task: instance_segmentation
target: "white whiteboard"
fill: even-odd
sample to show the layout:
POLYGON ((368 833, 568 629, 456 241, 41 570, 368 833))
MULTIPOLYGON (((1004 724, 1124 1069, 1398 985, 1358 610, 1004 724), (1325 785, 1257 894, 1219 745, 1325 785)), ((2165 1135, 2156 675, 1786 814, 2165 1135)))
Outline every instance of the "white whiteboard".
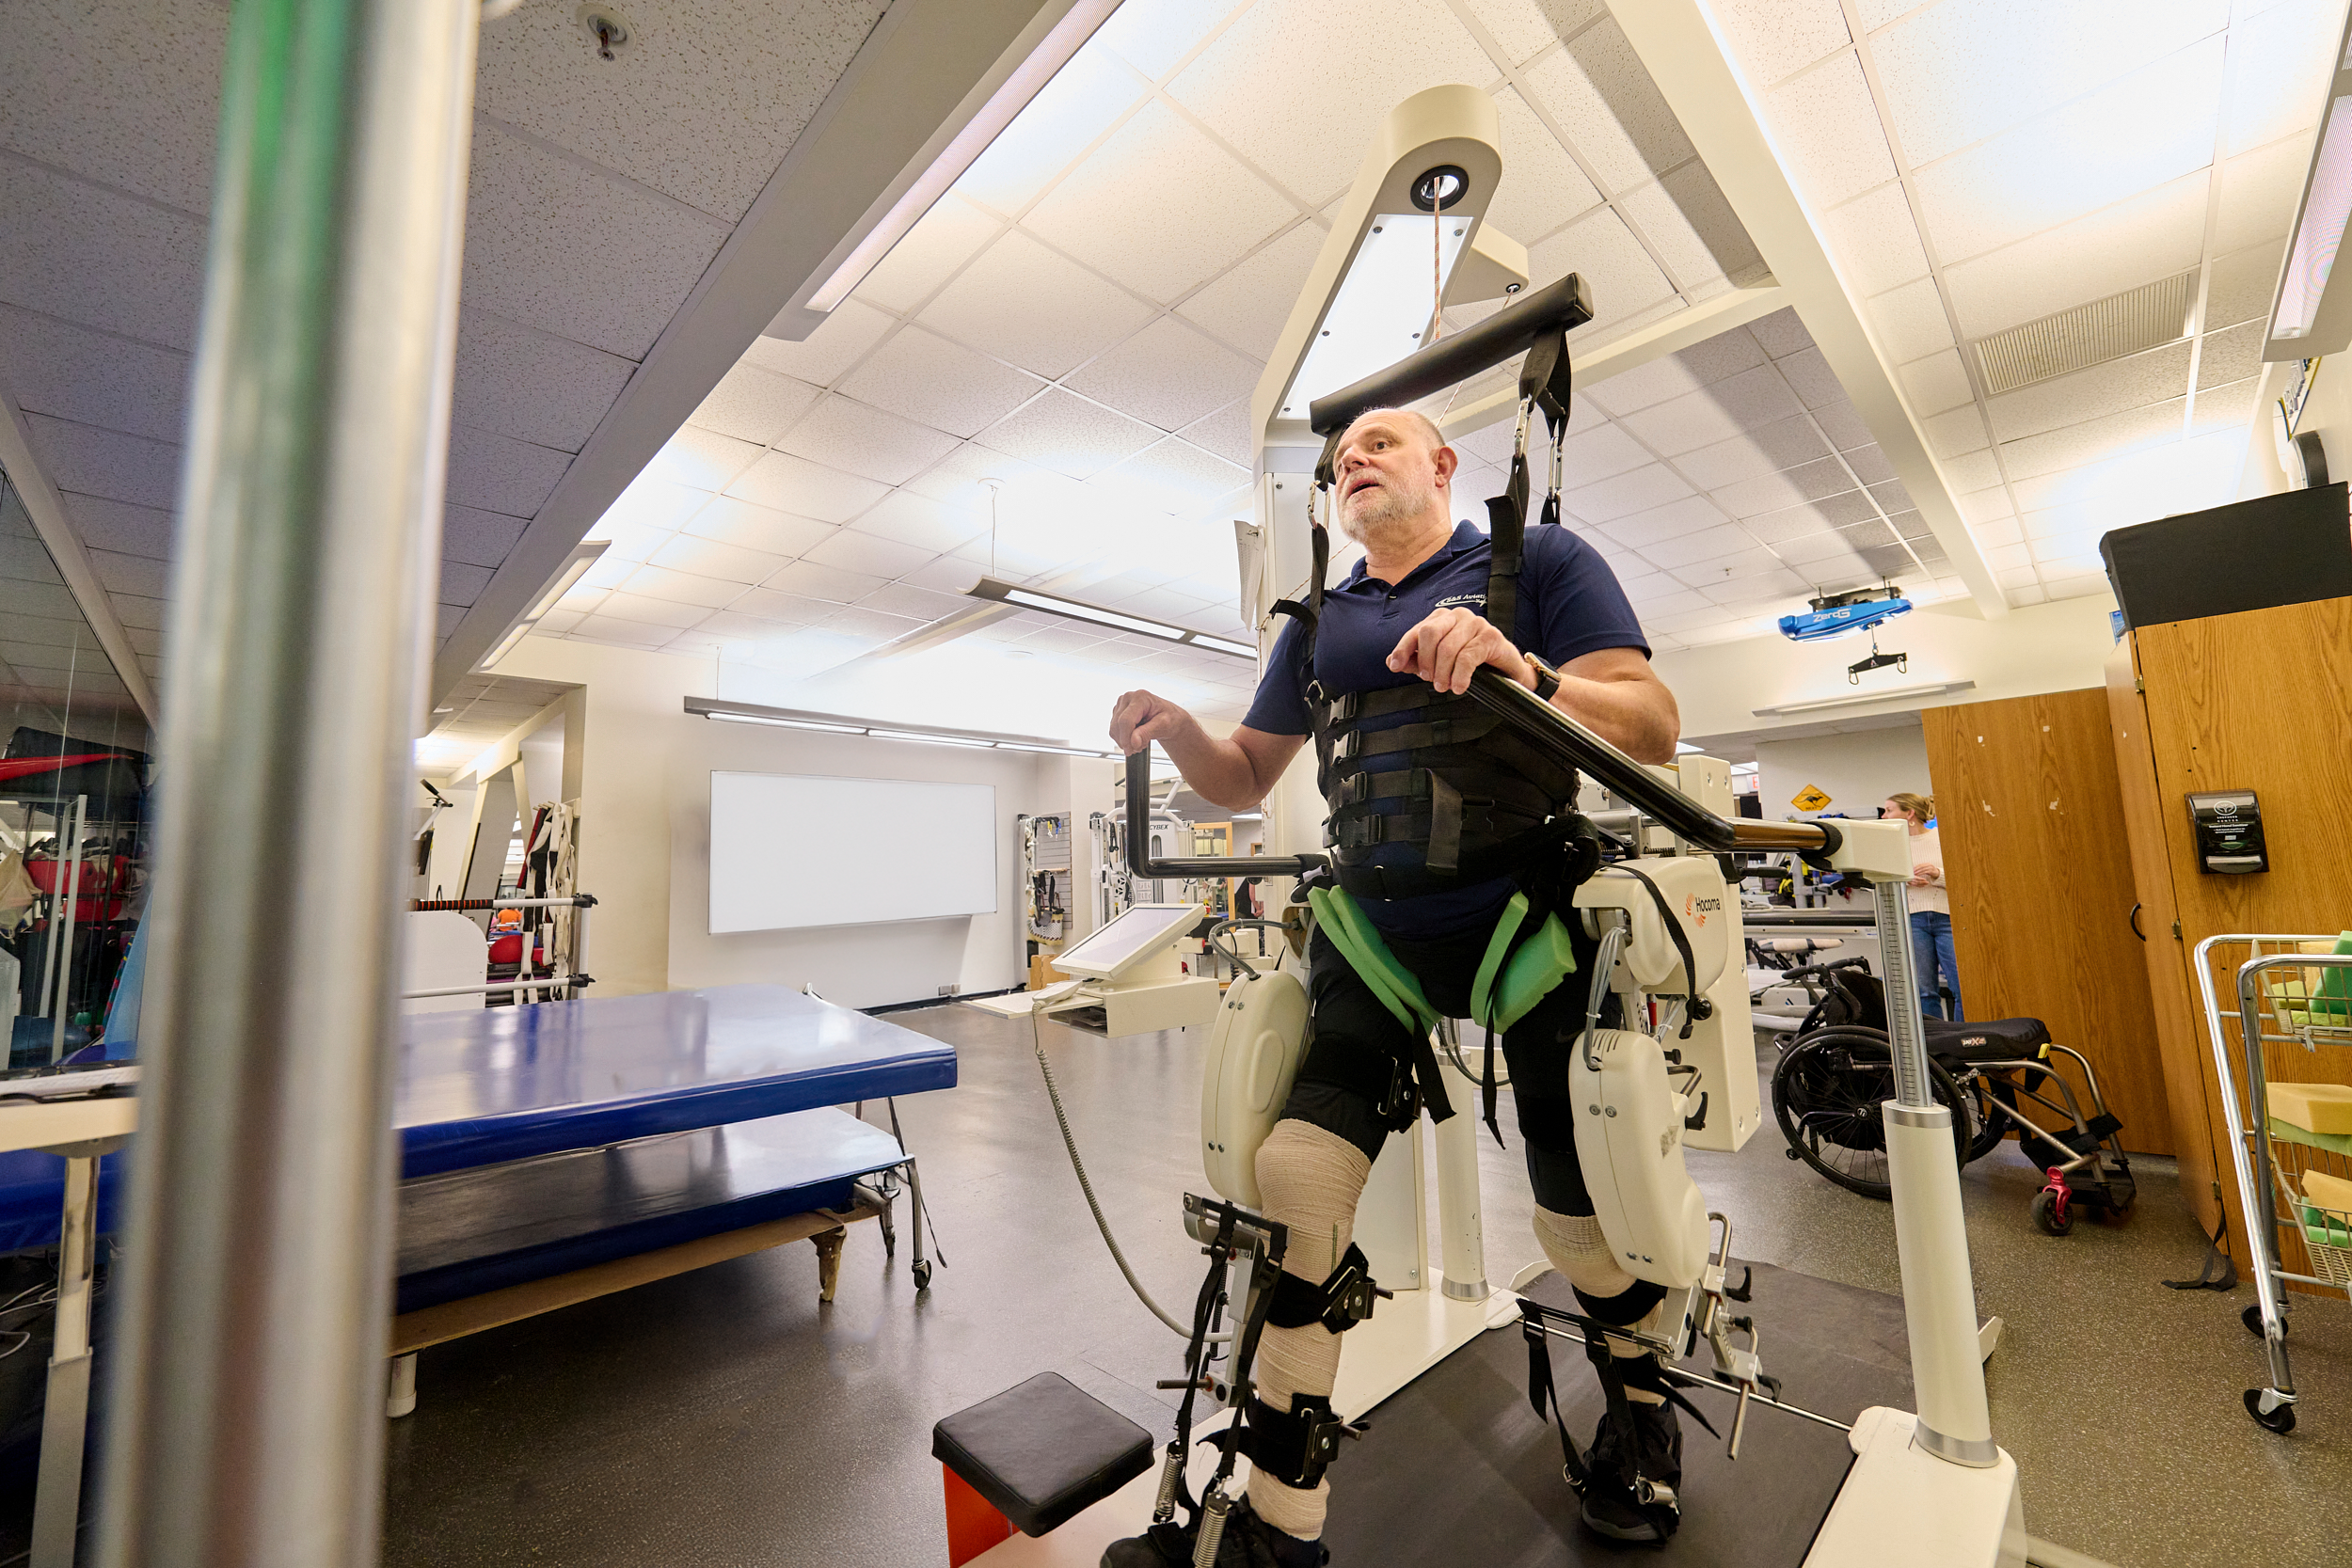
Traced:
POLYGON ((713 771, 711 784, 708 931, 715 934, 970 916, 995 912, 998 907, 995 788, 983 784, 713 771))

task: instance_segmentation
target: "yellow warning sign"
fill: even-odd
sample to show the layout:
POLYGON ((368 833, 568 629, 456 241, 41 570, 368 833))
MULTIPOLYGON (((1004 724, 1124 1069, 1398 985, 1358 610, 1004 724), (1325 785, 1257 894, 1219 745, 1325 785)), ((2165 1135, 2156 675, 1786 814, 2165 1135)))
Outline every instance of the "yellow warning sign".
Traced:
POLYGON ((1791 804, 1802 810, 1817 812, 1832 804, 1832 798, 1816 785, 1808 784, 1791 800, 1791 804))

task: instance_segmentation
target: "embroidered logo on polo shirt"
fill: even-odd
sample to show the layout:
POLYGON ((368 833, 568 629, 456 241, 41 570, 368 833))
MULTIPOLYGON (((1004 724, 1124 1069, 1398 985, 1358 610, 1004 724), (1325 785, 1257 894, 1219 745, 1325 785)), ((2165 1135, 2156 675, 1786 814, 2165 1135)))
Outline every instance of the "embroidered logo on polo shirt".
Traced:
POLYGON ((1486 595, 1483 593, 1450 596, 1439 599, 1435 608, 1439 609, 1460 607, 1483 609, 1486 601, 1486 595))

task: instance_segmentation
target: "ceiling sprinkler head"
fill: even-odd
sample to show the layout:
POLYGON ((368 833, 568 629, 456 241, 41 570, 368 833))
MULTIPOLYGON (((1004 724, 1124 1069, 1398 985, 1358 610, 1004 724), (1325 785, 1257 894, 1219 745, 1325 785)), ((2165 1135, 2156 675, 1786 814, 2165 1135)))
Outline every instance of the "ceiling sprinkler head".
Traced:
POLYGON ((598 58, 608 63, 616 62, 620 54, 632 40, 635 30, 629 20, 616 8, 600 0, 586 0, 575 12, 576 19, 591 40, 598 58))

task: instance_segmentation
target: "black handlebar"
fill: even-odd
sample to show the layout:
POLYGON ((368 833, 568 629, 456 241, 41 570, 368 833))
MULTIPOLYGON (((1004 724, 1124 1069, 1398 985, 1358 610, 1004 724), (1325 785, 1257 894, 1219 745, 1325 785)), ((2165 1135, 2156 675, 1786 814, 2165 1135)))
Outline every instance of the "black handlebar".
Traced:
MULTIPOLYGON (((1821 822, 1770 822, 1719 817, 1658 777, 1593 731, 1490 666, 1475 672, 1469 694, 1566 768, 1579 771, 1682 839, 1712 854, 1737 848, 1833 852, 1842 841, 1835 825, 1821 822)), ((1144 879, 1299 875, 1328 864, 1325 855, 1183 858, 1153 859, 1149 852, 1150 756, 1148 747, 1126 756, 1126 832, 1128 867, 1144 879)))
POLYGON ((1346 388, 1313 400, 1310 406, 1311 427, 1315 434, 1328 436, 1369 409, 1403 406, 1456 385, 1534 346, 1539 340, 1569 331, 1592 320, 1591 292, 1578 275, 1572 274, 1464 330, 1443 339, 1346 388))

